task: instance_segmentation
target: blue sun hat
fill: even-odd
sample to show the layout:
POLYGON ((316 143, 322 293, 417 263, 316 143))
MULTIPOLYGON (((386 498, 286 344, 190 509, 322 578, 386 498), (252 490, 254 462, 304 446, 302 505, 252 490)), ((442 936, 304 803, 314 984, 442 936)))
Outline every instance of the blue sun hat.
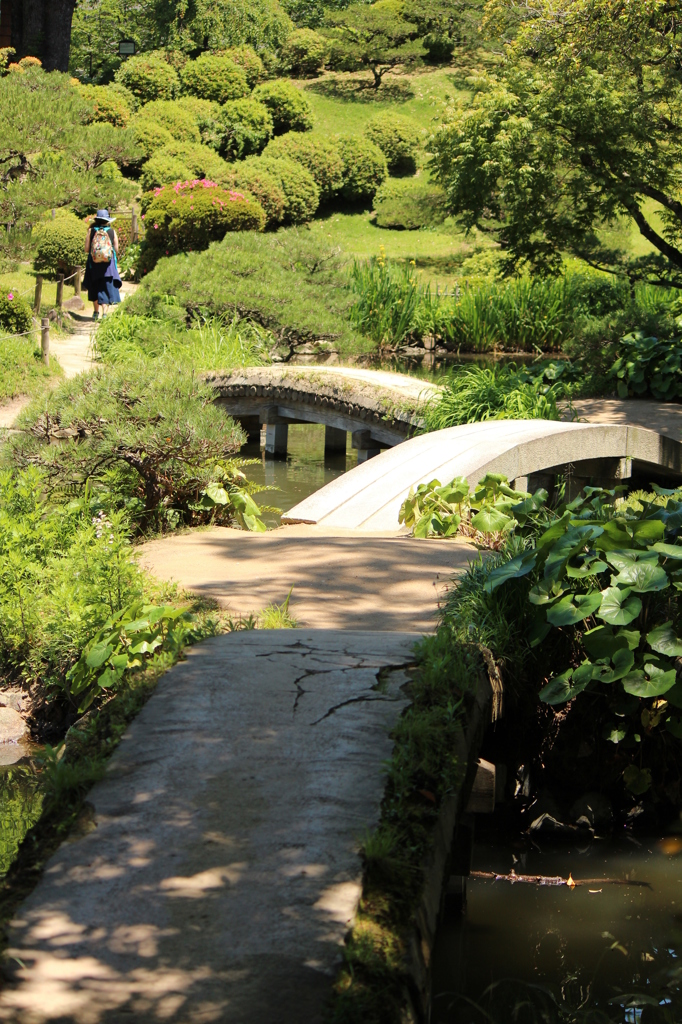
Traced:
POLYGON ((112 224, 115 218, 110 218, 108 209, 98 209, 96 213, 95 218, 97 220, 105 221, 112 224))

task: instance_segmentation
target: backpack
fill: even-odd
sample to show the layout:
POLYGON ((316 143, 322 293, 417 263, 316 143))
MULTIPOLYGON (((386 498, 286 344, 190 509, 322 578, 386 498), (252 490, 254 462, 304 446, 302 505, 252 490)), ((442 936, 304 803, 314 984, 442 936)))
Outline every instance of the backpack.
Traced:
POLYGON ((91 239, 90 253, 94 263, 109 263, 113 256, 114 251, 111 239, 106 228, 96 228, 91 239))

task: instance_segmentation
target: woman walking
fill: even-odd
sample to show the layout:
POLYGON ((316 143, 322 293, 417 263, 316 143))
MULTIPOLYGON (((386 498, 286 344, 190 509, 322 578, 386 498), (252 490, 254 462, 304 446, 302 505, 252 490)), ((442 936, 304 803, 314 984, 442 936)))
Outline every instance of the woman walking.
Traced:
POLYGON ((83 284, 87 289, 88 299, 93 302, 94 308, 93 319, 98 320, 100 313, 100 307, 121 303, 119 289, 122 283, 117 269, 118 239, 116 232, 112 226, 113 220, 106 209, 98 209, 95 219, 87 234, 85 242, 85 251, 88 255, 83 284))

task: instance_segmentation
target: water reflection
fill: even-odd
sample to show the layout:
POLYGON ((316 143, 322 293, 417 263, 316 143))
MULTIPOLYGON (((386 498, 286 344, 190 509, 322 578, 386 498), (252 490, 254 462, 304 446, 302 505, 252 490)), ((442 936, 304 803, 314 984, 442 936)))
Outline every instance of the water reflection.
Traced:
MULTIPOLYGON (((274 505, 286 511, 312 493, 357 464, 357 453, 350 445, 351 441, 348 433, 346 452, 324 456, 325 427, 319 424, 291 424, 288 430, 288 451, 286 460, 266 458, 263 449, 254 444, 244 446, 241 451, 241 457, 258 459, 258 464, 247 468, 248 477, 261 484, 279 489, 256 495, 260 505, 274 505)), ((269 527, 279 525, 280 517, 266 513, 263 518, 269 527)))
POLYGON ((662 1019, 654 1005, 670 999, 677 1009, 682 972, 678 959, 682 948, 682 858, 661 841, 641 839, 641 845, 594 843, 587 848, 548 852, 532 849, 516 857, 508 847, 476 846, 474 853, 475 870, 567 877, 643 880, 651 887, 598 884, 575 888, 469 879, 465 916, 444 921, 434 951, 434 1024, 504 1024, 508 1021, 588 1021, 588 1010, 598 1007, 611 1019, 624 1022, 662 1019), (642 1006, 628 1008, 623 993, 645 993, 650 1004, 645 1014, 642 1006), (538 1002, 538 1009, 527 1008, 516 1017, 511 1012, 518 1001, 528 1001, 538 1002), (490 986, 496 986, 484 1003, 487 1016, 473 1006, 490 986), (555 1007, 541 989, 550 990, 556 1003, 555 1007))

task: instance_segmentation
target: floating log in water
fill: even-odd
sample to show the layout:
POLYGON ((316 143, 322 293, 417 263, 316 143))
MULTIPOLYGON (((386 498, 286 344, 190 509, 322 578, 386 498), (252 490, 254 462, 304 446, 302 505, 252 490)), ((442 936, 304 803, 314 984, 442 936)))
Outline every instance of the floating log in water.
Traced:
POLYGON ((566 886, 570 888, 581 886, 589 886, 616 885, 652 888, 650 883, 636 880, 603 878, 583 879, 574 880, 571 874, 566 878, 559 876, 527 875, 516 874, 513 870, 510 874, 501 874, 493 872, 471 871, 469 877, 514 883, 522 883, 546 886, 566 886))

